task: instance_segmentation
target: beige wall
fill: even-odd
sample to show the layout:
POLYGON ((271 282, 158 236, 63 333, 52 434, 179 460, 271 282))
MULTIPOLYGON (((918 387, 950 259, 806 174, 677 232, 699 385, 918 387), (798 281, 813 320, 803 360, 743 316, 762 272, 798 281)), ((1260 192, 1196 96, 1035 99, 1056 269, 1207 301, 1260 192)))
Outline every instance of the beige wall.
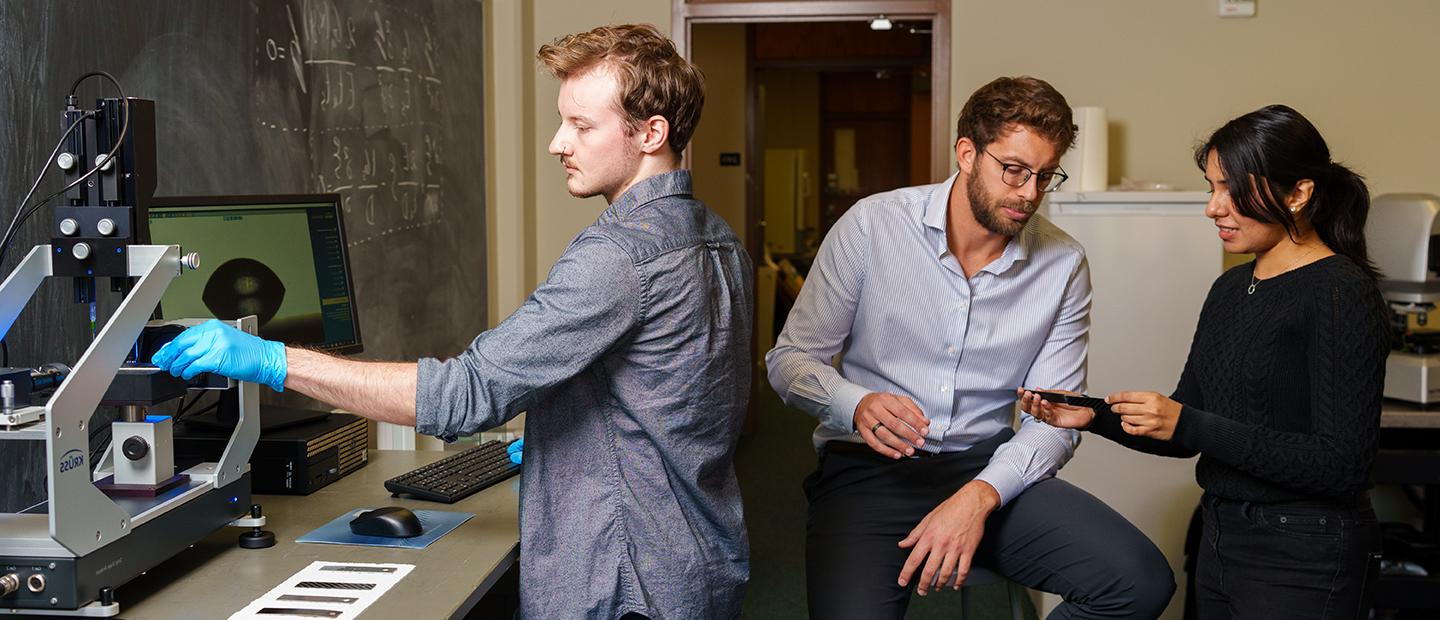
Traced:
MULTIPOLYGON (((1030 0, 990 3, 963 0, 954 3, 952 17, 952 118, 972 90, 997 75, 1028 73, 1049 79, 1076 105, 1104 105, 1111 119, 1111 182, 1124 177, 1169 183, 1181 189, 1204 189, 1188 153, 1196 141, 1227 119, 1271 102, 1287 102, 1312 119, 1327 137, 1338 159, 1348 162, 1368 177, 1375 193, 1409 191, 1440 193, 1440 175, 1432 174, 1436 158, 1429 145, 1440 144, 1440 117, 1430 110, 1440 98, 1440 48, 1432 32, 1440 20, 1440 3, 1424 0, 1359 3, 1336 0, 1263 0, 1255 18, 1220 19, 1212 1, 1109 0, 1079 3, 1030 0), (1015 15, 1046 16, 1024 20, 1024 29, 1011 26, 1015 15)), ((566 194, 556 160, 544 151, 554 129, 557 82, 534 70, 533 52, 540 43, 603 23, 646 21, 670 31, 670 0, 608 0, 591 2, 498 0, 488 3, 491 41, 487 69, 489 196, 492 318, 504 318, 543 277, 574 235, 604 210, 603 199, 577 200, 566 194)), ((722 131, 722 124, 707 112, 702 131, 722 131)))
POLYGON ((706 83, 706 100, 700 124, 692 140, 691 155, 695 195, 726 220, 742 241, 746 241, 746 164, 745 159, 746 63, 746 26, 742 24, 704 24, 693 27, 691 60, 704 72, 706 83), (721 167, 718 158, 722 152, 742 153, 742 165, 721 167))
MULTIPOLYGON (((546 75, 536 73, 533 106, 536 121, 527 150, 515 151, 516 156, 530 155, 535 165, 534 190, 535 239, 531 255, 536 265, 531 286, 544 280, 549 269, 576 235, 595 220, 607 205, 603 198, 575 199, 565 189, 563 173, 557 158, 548 154, 546 148, 557 126, 556 102, 558 94, 558 81, 546 75)), ((670 0, 610 0, 577 2, 573 0, 533 0, 534 19, 532 48, 529 57, 518 61, 534 68, 534 49, 563 35, 587 30, 599 25, 622 23, 648 23, 656 25, 662 32, 670 32, 670 0)))
POLYGON ((1124 177, 1165 182, 1182 189, 1204 189, 1203 180, 1189 157, 1194 144, 1226 120, 1270 103, 1287 103, 1309 117, 1325 135, 1335 156, 1367 176, 1375 193, 1414 191, 1440 193, 1434 145, 1440 142, 1440 116, 1433 112, 1440 95, 1440 41, 1434 33, 1440 22, 1440 3, 1429 0, 1344 1, 1340 0, 1261 0, 1254 18, 1218 18, 1214 1, 1109 0, 1082 2, 1015 0, 1001 3, 966 0, 953 3, 952 108, 957 111, 974 89, 995 76, 1027 73, 1049 80, 1075 105, 1106 106, 1111 122, 1111 182, 1124 177))
POLYGON ((533 257, 528 256, 534 235, 533 188, 534 167, 529 154, 529 140, 534 124, 533 96, 534 70, 522 60, 534 52, 529 28, 533 18, 530 3, 515 1, 485 2, 485 22, 488 26, 485 77, 486 198, 488 275, 488 319, 491 326, 496 325, 520 305, 533 287, 533 257))
POLYGON ((567 193, 558 159, 548 154, 547 146, 557 125, 558 82, 537 68, 534 55, 539 46, 564 35, 606 24, 649 22, 668 34, 671 20, 670 0, 606 0, 602 2, 575 2, 571 0, 495 0, 486 2, 488 53, 484 66, 486 85, 486 119, 487 191, 489 315, 493 326, 512 313, 545 277, 549 269, 578 232, 595 220, 606 205, 603 198, 575 199, 567 193))
MULTIPOLYGON (((538 46, 563 35, 611 23, 651 22, 668 33, 670 21, 670 0, 607 0, 603 2, 575 2, 567 0, 486 0, 487 54, 482 68, 485 81, 486 186, 488 315, 490 324, 495 326, 521 305, 577 233, 596 219, 605 206, 603 198, 576 199, 567 194, 559 162, 545 150, 557 125, 556 101, 559 82, 538 72, 534 58, 538 46)), ((496 431, 503 440, 523 427, 523 414, 496 431)), ((429 449, 439 449, 438 440, 423 438, 417 443, 429 449)))

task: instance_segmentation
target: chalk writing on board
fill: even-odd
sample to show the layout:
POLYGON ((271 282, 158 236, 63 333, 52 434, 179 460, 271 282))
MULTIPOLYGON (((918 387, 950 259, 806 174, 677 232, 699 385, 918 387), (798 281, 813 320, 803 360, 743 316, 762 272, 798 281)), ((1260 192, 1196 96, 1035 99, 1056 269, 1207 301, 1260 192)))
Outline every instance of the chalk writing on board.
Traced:
POLYGON ((284 87, 273 92, 259 91, 257 97, 284 96, 283 105, 257 106, 262 110, 281 110, 279 117, 255 119, 259 127, 308 142, 315 191, 340 193, 346 214, 350 246, 357 246, 386 236, 440 223, 444 218, 445 136, 441 118, 447 104, 433 17, 403 7, 360 1, 345 9, 341 3, 319 0, 256 4, 255 70, 284 87))

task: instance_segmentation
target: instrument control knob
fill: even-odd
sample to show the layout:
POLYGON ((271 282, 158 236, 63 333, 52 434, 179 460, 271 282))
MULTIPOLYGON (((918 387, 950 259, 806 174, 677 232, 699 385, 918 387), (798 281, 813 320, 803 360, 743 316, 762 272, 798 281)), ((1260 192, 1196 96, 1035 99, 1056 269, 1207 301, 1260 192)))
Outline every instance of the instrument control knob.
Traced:
POLYGON ((136 436, 132 436, 124 441, 122 445, 122 451, 125 457, 132 461, 138 461, 146 457, 149 451, 149 445, 143 438, 136 436))
POLYGON ((114 234, 116 230, 116 225, 113 219, 107 218, 102 218, 97 224, 97 231, 102 236, 110 236, 114 234))
POLYGON ((80 242, 74 245, 72 249, 72 256, 78 260, 86 260, 91 254, 91 248, 88 243, 80 242))
POLYGON ((79 230, 79 224, 74 218, 66 218, 60 221, 59 228, 63 236, 74 236, 79 230))

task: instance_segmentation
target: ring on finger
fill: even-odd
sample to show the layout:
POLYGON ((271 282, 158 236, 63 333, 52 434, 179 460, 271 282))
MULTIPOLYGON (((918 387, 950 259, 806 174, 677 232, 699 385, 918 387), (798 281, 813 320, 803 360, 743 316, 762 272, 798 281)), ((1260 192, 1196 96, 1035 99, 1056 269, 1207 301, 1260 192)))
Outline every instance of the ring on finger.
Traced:
POLYGON ((877 421, 870 429, 873 435, 877 430, 883 426, 883 422, 879 422, 877 421))

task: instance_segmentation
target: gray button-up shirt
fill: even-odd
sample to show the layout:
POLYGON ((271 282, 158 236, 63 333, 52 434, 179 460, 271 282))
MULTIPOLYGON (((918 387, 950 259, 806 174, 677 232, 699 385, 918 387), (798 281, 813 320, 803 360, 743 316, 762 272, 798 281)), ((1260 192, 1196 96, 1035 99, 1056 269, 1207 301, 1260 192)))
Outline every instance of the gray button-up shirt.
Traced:
MULTIPOLYGON (((871 196, 853 205, 828 233, 774 349, 766 356, 770 382, 786 402, 819 418, 814 437, 817 448, 830 441, 862 441, 854 432, 853 417, 861 398, 876 390, 912 397, 931 423, 923 450, 960 452, 1012 426, 1017 387, 1084 391, 1091 288, 1084 250, 1075 240, 1038 214, 1007 244, 1001 256, 968 278, 946 242, 947 212, 955 175, 943 183, 902 189, 871 196), (837 353, 842 355, 838 368, 829 363, 837 353)), ((1037 481, 1051 476, 1072 457, 1078 438, 1076 431, 1053 428, 1022 412, 1019 432, 997 450, 978 478, 992 485, 1006 504, 1037 481)))
POLYGON ((444 437, 478 432, 528 410, 521 494, 521 613, 526 618, 617 618, 632 611, 656 619, 738 617, 748 573, 748 547, 733 457, 747 402, 753 299, 753 264, 729 225, 692 196, 690 173, 678 171, 650 177, 635 184, 574 240, 527 302, 500 325, 478 336, 466 351, 451 360, 421 359, 418 367, 417 430, 444 437))

